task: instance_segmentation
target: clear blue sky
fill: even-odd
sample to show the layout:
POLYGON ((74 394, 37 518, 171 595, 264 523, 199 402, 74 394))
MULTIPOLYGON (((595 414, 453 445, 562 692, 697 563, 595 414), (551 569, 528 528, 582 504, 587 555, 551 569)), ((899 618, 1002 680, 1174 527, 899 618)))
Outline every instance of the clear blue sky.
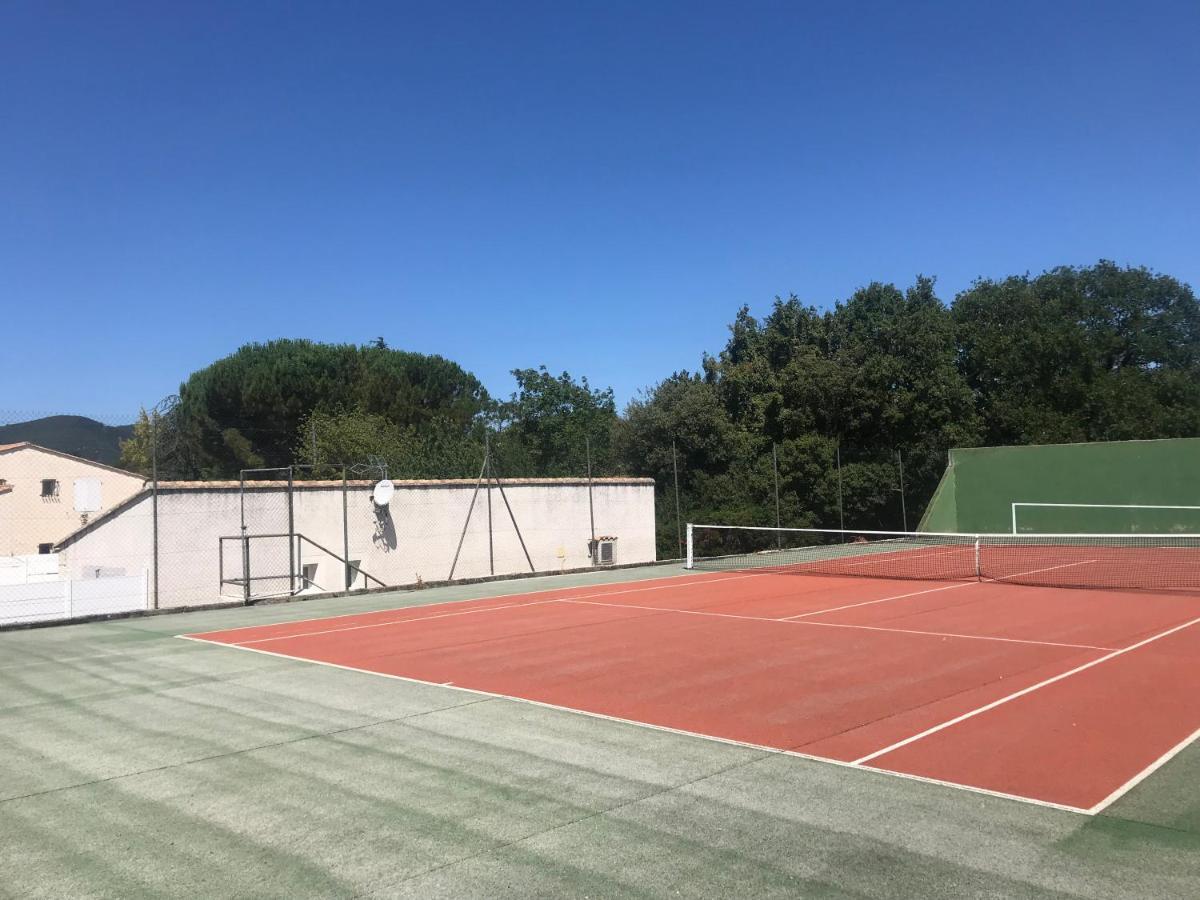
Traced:
POLYGON ((909 284, 917 273, 935 275, 945 300, 976 279, 1107 259, 1147 266, 1200 285, 1200 2, 696 3, 77 3, 9 1, 0 12, 0 411, 67 412, 120 420, 173 391, 190 372, 248 342, 286 336, 361 343, 382 334, 392 346, 448 356, 477 374, 495 395, 512 391, 508 369, 545 364, 614 388, 622 405, 640 389, 720 348, 739 304, 762 313, 778 293, 826 306, 873 279, 909 284))

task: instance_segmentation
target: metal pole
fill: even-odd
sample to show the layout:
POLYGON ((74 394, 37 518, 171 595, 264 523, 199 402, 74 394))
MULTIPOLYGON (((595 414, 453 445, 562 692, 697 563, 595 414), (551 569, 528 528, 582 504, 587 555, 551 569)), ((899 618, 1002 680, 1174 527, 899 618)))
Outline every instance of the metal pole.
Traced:
POLYGON ((899 488, 902 513, 903 531, 908 532, 904 486, 904 478, 902 456, 900 449, 896 451, 898 465, 899 479, 899 488))
POLYGON ((296 591, 296 550, 294 538, 295 531, 294 522, 294 484, 293 469, 290 465, 287 469, 288 476, 287 491, 288 519, 289 572, 289 592, 294 595, 296 591))
POLYGON ((678 552, 683 556, 684 550, 679 492, 679 482, 675 440, 672 440, 671 445, 674 483, 674 491, 677 533, 678 552))
POLYGON ((159 532, 158 499, 157 435, 157 410, 151 412, 151 445, 152 467, 152 520, 153 538, 153 592, 152 609, 159 609, 159 532))
MULTIPOLYGON (((772 446, 772 453, 774 484, 774 495, 776 518, 776 529, 781 528, 780 495, 779 486, 779 477, 777 453, 777 446, 773 441, 772 446)), ((776 531, 777 543, 777 547, 782 550, 783 537, 781 531, 776 531)))
POLYGON ((449 575, 447 581, 453 581, 453 576, 470 521, 481 483, 487 470, 488 462, 488 453, 485 448, 485 456, 475 488, 456 550, 449 575))
POLYGON ((497 478, 496 483, 502 499, 505 505, 530 569, 531 573, 536 571, 520 530, 499 478, 497 478))
POLYGON ((248 605, 250 601, 250 562, 249 543, 245 519, 245 469, 240 472, 240 516, 241 522, 240 526, 242 542, 243 586, 243 595, 244 603, 248 605))
POLYGON ((251 594, 251 579, 250 562, 249 539, 243 527, 242 542, 243 582, 243 596, 244 604, 249 605, 251 594))
POLYGON ((839 520, 839 529, 842 533, 842 540, 845 541, 845 528, 843 498, 843 484, 841 463, 840 456, 840 441, 836 449, 837 489, 839 520))
POLYGON ((590 449, 590 438, 585 437, 585 449, 587 464, 588 491, 591 547, 594 548, 596 536, 594 520, 593 479, 590 449))
POLYGON ((490 574, 495 575, 494 562, 494 536, 492 506, 492 470, 490 448, 490 435, 485 435, 485 462, 487 477, 487 501, 488 523, 489 567, 490 574))
POLYGON ((347 466, 343 463, 343 556, 345 572, 345 590, 349 591, 353 580, 351 570, 349 544, 348 517, 348 481, 347 466))

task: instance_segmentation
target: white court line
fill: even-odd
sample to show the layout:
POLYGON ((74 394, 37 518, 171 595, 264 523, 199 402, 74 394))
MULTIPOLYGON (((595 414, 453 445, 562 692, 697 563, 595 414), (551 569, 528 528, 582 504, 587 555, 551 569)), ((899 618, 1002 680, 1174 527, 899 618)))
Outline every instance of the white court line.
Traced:
POLYGON ((896 633, 933 636, 1045 646, 1103 651, 1111 650, 1114 648, 1049 641, 1009 638, 1004 637, 941 632, 836 623, 799 621, 795 622, 789 621, 788 624, 818 627, 844 628, 896 633))
MULTIPOLYGON (((547 593, 590 588, 590 584, 572 586, 558 586, 487 596, 475 596, 456 599, 440 600, 425 604, 417 604, 348 613, 282 620, 278 622, 244 625, 215 631, 197 632, 175 637, 224 633, 246 629, 255 629, 277 625, 303 624, 309 622, 327 622, 348 618, 359 618, 364 616, 493 600, 547 593)), ((724 572, 706 572, 686 571, 673 575, 666 575, 645 579, 644 583, 652 584, 656 582, 677 579, 690 579, 702 584, 728 580, 720 577, 724 572)), ((403 594, 418 593, 415 589, 399 587, 392 591, 378 591, 377 595, 381 596, 388 593, 403 594)), ((528 580, 541 580, 560 577, 551 574, 528 580)), ((509 584, 519 583, 516 579, 490 583, 509 584)), ((638 583, 636 579, 629 582, 606 582, 610 584, 621 584, 638 583)))
MULTIPOLYGON (((305 632, 300 632, 235 642, 239 645, 248 645, 296 638, 309 637, 349 631, 441 619, 448 617, 458 617, 473 614, 533 606, 557 602, 554 597, 525 603, 510 604, 444 613, 427 616, 414 616, 407 618, 360 625, 305 632)), ((269 629, 270 625, 260 626, 269 629)), ((221 632, 213 632, 215 636, 221 632)))
POLYGON ((609 607, 727 618, 801 626, 838 628, 950 638, 954 638, 1059 647, 1063 648, 1108 651, 1114 648, 1060 642, 941 632, 852 624, 798 621, 792 619, 763 617, 697 610, 651 607, 630 604, 610 603, 565 598, 551 602, 609 607))
POLYGON ((813 611, 784 618, 779 621, 794 621, 823 614, 896 600, 919 595, 967 587, 977 585, 979 581, 970 581, 910 592, 897 595, 849 604, 813 611))
POLYGON ((1200 729, 1198 729, 1097 804, 1086 811, 1090 814, 1097 814, 1119 799, 1171 760, 1200 737, 1200 729))
MULTIPOLYGON (((582 599, 638 593, 689 586, 689 583, 684 583, 634 588, 583 595, 579 598, 549 598, 527 602, 484 607, 425 616, 419 615, 343 627, 293 633, 243 641, 222 641, 241 645, 254 644, 359 630, 422 622, 449 617, 453 617, 553 603, 566 599, 582 599)), ((713 584, 753 577, 760 577, 773 573, 751 573, 700 582, 702 584, 713 584)), ((246 626, 228 631, 238 631, 244 628, 272 628, 273 624, 264 624, 260 626, 246 626)), ((186 636, 199 637, 206 635, 219 635, 227 632, 215 631, 186 636)), ((401 608, 405 611, 427 609, 438 605, 432 604, 428 606, 401 608)), ((274 624, 285 625, 292 623, 282 622, 274 624)))
POLYGON ((555 711, 570 713, 600 720, 784 756, 851 769, 861 772, 940 786, 1077 814, 1090 815, 1088 810, 1078 807, 922 776, 871 767, 863 767, 855 763, 804 753, 800 751, 773 747, 655 724, 521 697, 386 673, 235 644, 230 644, 188 635, 175 635, 179 639, 206 644, 210 646, 261 654, 283 659, 426 686, 443 688, 479 696, 525 704, 555 711))
POLYGON ((1152 636, 1127 647, 1116 650, 1076 667, 972 710, 853 761, 858 765, 863 765, 877 758, 1016 699, 1107 661, 1199 623, 1200 616, 1189 621, 1152 636))
POLYGON ((786 622, 837 611, 865 606, 935 592, 967 587, 985 583, 999 583, 1009 579, 1021 577, 1032 574, 1096 562, 1096 560, 1086 560, 1036 569, 994 579, 989 578, 978 581, 970 581, 862 602, 809 612, 785 618, 786 622))

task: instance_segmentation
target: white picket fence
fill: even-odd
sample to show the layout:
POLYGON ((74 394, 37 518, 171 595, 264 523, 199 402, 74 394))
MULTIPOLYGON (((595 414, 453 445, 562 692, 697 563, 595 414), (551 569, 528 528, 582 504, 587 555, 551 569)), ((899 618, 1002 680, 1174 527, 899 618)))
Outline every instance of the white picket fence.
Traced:
POLYGON ((21 584, 58 580, 60 567, 59 554, 35 554, 31 555, 6 556, 0 558, 0 585, 21 584))
POLYGON ((146 571, 136 575, 105 577, 88 579, 48 581, 19 584, 0 584, 0 625, 60 620, 103 614, 149 609, 149 580, 146 571))

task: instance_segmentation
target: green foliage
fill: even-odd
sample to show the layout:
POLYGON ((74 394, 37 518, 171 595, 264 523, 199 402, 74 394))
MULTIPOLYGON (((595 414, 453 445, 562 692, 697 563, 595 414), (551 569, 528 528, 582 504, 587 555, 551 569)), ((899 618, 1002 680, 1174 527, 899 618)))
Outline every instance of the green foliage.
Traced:
POLYGON ((669 480, 669 444, 675 439, 686 518, 742 524, 775 524, 775 453, 778 459, 781 521, 791 525, 837 527, 842 520, 854 527, 899 527, 903 524, 897 451, 904 455, 909 522, 913 524, 941 473, 947 448, 976 441, 980 432, 972 393, 957 369, 953 321, 928 280, 920 277, 908 291, 873 283, 824 314, 794 298, 778 299, 761 323, 742 307, 730 329, 730 338, 718 357, 705 357, 703 376, 677 373, 629 408, 626 446, 631 470, 669 480), (842 500, 839 514, 838 456, 840 451, 842 500))
POLYGON ((613 433, 618 419, 612 388, 601 390, 591 388, 586 377, 576 383, 566 371, 558 376, 551 375, 543 365, 537 369, 521 369, 512 371, 519 388, 508 401, 497 404, 493 417, 500 430, 496 444, 497 458, 503 461, 503 470, 508 473, 521 472, 543 476, 584 476, 587 471, 586 442, 590 441, 594 472, 614 472, 613 433))
POLYGON ((451 420, 432 420, 420 426, 399 424, 382 414, 357 411, 328 412, 316 409, 299 427, 294 457, 299 463, 315 467, 310 473, 315 477, 326 478, 340 473, 342 465, 378 461, 386 465, 390 478, 434 478, 477 477, 481 462, 483 439, 481 424, 466 432, 451 420))
POLYGON ((149 477, 153 468, 153 428, 149 413, 142 407, 136 422, 132 425, 132 432, 128 439, 122 439, 119 444, 120 454, 117 465, 122 469, 149 477))
MULTIPOLYGON (((182 388, 180 405, 158 425, 181 449, 174 457, 197 474, 229 475, 246 466, 384 461, 392 477, 476 477, 487 439, 499 474, 580 477, 588 470, 584 441, 590 441, 595 475, 630 474, 655 478, 660 555, 679 554, 674 485, 677 470, 683 520, 774 525, 777 458, 781 521, 796 526, 887 528, 914 527, 944 468, 948 448, 980 445, 1163 437, 1200 434, 1200 308, 1190 288, 1168 277, 1103 261, 1095 266, 976 283, 949 307, 937 297, 933 279, 918 277, 908 289, 872 282, 824 311, 791 296, 779 299, 760 321, 742 306, 718 355, 702 357, 700 372, 674 372, 618 415, 612 392, 542 367, 514 370, 518 388, 507 401, 491 402, 476 379, 448 359, 388 349, 382 337, 363 347, 287 341, 250 345, 194 374, 182 388)), ((149 421, 144 412, 122 452, 126 466, 146 471, 149 421)))
POLYGON ((953 308, 963 373, 976 394, 986 428, 984 438, 990 444, 1069 442, 1184 436, 1200 433, 1200 308, 1189 286, 1142 268, 1122 268, 1103 260, 1091 268, 1057 268, 1034 278, 1019 275, 1000 281, 980 281, 958 297, 953 308))
POLYGON ((289 465, 299 429, 314 412, 352 412, 380 416, 396 426, 437 430, 448 428, 464 436, 470 432, 487 402, 486 393, 476 378, 445 358, 389 349, 376 343, 370 346, 320 344, 304 340, 278 340, 263 344, 251 344, 193 374, 181 388, 177 412, 179 433, 198 476, 229 477, 245 467, 289 465))

